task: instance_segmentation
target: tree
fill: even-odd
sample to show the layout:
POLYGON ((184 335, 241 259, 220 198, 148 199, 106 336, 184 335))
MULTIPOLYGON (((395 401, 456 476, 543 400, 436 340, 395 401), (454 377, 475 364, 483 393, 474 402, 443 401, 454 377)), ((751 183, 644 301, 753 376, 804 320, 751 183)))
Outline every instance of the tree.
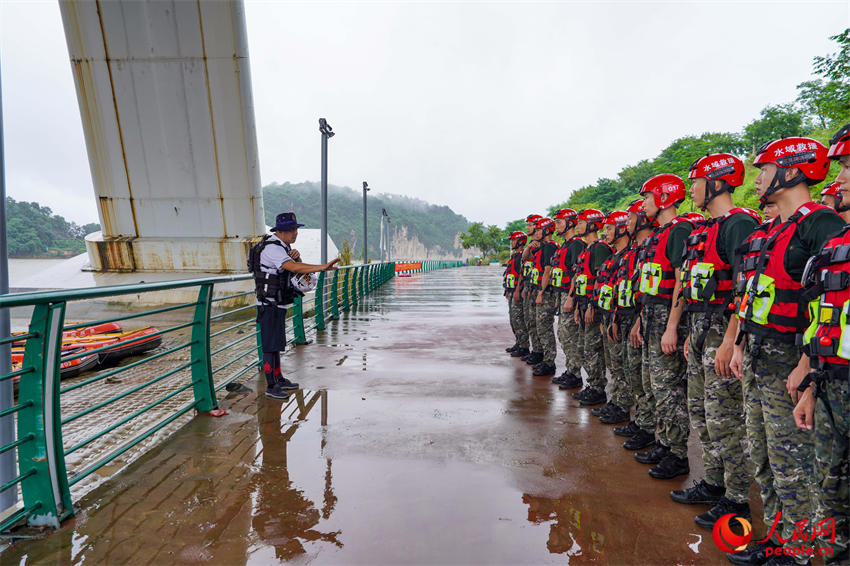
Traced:
POLYGON ((759 146, 767 142, 786 137, 799 136, 805 133, 803 126, 803 116, 801 112, 794 109, 790 103, 784 105, 768 106, 761 110, 759 118, 749 123, 744 129, 744 137, 754 154, 759 146))
POLYGON ((817 79, 800 83, 797 87, 799 91, 797 100, 804 109, 816 117, 820 122, 821 128, 825 128, 847 119, 850 114, 850 27, 842 32, 829 38, 838 43, 839 48, 836 53, 815 57, 813 63, 813 73, 827 80, 817 79))

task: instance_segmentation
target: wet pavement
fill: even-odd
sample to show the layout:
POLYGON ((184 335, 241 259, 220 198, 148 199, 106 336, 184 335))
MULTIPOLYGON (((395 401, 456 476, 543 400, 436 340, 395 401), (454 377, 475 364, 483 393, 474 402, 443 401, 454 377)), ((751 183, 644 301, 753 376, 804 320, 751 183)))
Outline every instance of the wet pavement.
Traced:
MULTIPOLYGON (((305 388, 282 403, 261 396, 228 394, 220 404, 231 413, 221 418, 198 415, 166 441, 77 501, 77 514, 58 531, 40 539, 20 541, 0 555, 1 564, 268 564, 286 560, 300 563, 431 564, 727 564, 708 532, 694 525, 693 517, 708 507, 673 504, 667 493, 702 477, 695 437, 691 439, 691 477, 669 481, 653 480, 621 445, 623 440, 545 378, 532 376, 529 366, 503 353, 512 340, 497 267, 449 269, 393 280, 306 344, 286 353, 283 371, 305 388)), ((262 392, 260 375, 242 381, 262 392)), ((755 534, 763 533, 763 524, 754 521, 755 534)))

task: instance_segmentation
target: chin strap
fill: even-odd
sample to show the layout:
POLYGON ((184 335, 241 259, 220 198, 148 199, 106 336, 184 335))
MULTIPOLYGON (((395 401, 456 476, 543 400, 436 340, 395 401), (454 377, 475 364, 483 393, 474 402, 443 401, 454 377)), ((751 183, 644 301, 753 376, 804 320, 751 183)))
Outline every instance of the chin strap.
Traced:
POLYGON ((706 197, 703 203, 699 208, 704 211, 706 211, 709 203, 716 197, 725 192, 733 193, 734 189, 724 181, 719 181, 708 179, 706 179, 706 186, 705 193, 706 197))
POLYGON ((808 180, 808 179, 802 172, 798 172, 798 174, 790 180, 785 180, 785 169, 777 166, 777 168, 773 179, 763 195, 760 196, 760 203, 759 208, 763 210, 768 203, 768 197, 775 193, 778 190, 792 187, 808 180))

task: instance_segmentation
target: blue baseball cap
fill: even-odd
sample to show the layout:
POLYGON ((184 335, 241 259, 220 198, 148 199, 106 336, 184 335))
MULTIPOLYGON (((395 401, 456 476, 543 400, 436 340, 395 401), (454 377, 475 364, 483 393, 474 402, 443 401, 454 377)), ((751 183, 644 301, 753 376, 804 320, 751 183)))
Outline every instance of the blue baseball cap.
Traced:
POLYGON ((277 215, 275 225, 271 232, 280 231, 288 231, 305 225, 297 223, 295 212, 285 212, 277 215))

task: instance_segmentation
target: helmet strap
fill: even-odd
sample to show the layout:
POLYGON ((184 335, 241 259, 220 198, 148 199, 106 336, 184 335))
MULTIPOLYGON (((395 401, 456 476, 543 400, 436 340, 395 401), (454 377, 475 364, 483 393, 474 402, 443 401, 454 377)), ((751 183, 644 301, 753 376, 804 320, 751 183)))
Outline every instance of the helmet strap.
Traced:
POLYGON ((807 178, 801 171, 790 180, 785 180, 785 168, 777 167, 774 177, 768 187, 760 198, 760 209, 764 209, 767 204, 767 198, 778 190, 793 187, 807 180, 807 178))

